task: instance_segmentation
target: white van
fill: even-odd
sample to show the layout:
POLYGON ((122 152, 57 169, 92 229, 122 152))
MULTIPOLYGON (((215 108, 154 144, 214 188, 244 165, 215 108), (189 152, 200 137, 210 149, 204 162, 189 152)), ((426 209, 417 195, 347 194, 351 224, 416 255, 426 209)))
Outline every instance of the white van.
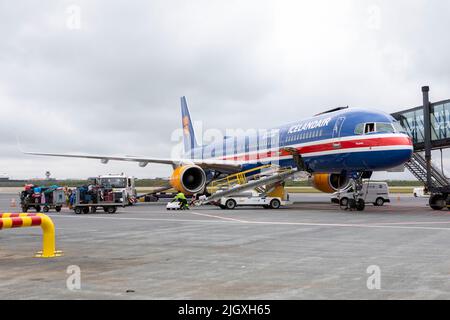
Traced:
MULTIPOLYGON (((388 184, 385 182, 370 182, 368 183, 364 183, 361 192, 362 193, 359 198, 364 200, 366 204, 367 203, 371 203, 376 206, 381 206, 385 203, 390 201, 388 184)), ((352 187, 342 191, 337 192, 332 195, 331 202, 339 204, 343 206, 348 206, 348 199, 353 199, 353 191, 352 187)))

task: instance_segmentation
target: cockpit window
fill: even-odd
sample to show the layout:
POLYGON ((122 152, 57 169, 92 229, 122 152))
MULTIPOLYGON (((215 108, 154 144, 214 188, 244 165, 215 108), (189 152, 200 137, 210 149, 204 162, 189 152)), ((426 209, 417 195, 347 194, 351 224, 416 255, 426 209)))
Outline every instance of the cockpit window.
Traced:
POLYGON ((393 123, 394 129, 395 127, 396 132, 402 133, 406 133, 405 129, 402 126, 398 121, 396 121, 393 123))
POLYGON ((382 133, 393 133, 395 132, 394 128, 391 123, 377 123, 376 126, 376 131, 382 133))
POLYGON ((365 128, 364 132, 365 134, 373 132, 375 132, 375 123, 367 123, 365 124, 365 128))
POLYGON ((404 130, 398 122, 391 123, 389 122, 379 122, 377 123, 364 123, 358 124, 355 128, 354 133, 357 135, 369 134, 374 133, 404 133, 404 130))
POLYGON ((355 129, 354 132, 357 135, 362 135, 364 132, 364 124, 362 123, 360 124, 358 124, 355 129))

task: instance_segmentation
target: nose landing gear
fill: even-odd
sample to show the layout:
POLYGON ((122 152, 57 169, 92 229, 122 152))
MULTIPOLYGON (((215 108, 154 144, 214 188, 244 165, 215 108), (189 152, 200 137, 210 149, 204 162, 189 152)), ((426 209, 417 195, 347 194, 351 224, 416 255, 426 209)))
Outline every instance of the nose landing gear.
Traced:
POLYGON ((362 188, 363 190, 363 183, 364 173, 358 173, 355 177, 351 178, 350 183, 351 187, 350 187, 353 191, 353 198, 348 199, 345 203, 342 200, 340 203, 342 209, 346 210, 355 211, 353 210, 360 211, 364 211, 365 207, 365 201, 363 195, 362 188))

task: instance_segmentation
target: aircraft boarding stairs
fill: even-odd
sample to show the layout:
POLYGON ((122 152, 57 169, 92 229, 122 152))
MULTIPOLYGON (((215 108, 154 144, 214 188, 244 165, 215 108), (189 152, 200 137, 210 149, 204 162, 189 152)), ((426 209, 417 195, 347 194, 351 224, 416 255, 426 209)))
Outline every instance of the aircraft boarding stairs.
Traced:
POLYGON ((411 160, 405 163, 405 167, 420 181, 426 186, 431 189, 443 188, 449 186, 450 182, 439 169, 432 165, 431 170, 431 175, 432 181, 431 186, 427 186, 427 166, 425 158, 419 153, 415 152, 412 156, 411 160))
POLYGON ((224 178, 211 183, 210 188, 217 190, 212 195, 204 199, 200 199, 195 205, 200 205, 219 200, 223 197, 235 195, 248 190, 255 190, 259 193, 265 195, 273 191, 278 184, 293 176, 298 172, 299 172, 297 168, 282 168, 272 165, 267 165, 230 175, 224 178), (255 172, 260 171, 260 174, 255 172))

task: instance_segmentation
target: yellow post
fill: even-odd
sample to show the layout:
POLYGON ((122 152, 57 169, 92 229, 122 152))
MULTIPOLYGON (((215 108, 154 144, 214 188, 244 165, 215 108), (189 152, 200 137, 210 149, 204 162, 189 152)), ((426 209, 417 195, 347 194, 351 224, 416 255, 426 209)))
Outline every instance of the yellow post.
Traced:
POLYGON ((53 257, 60 256, 62 252, 56 251, 55 242, 55 229, 53 221, 47 216, 43 214, 38 214, 38 216, 42 218, 41 227, 43 231, 42 252, 37 253, 36 257, 49 258, 53 257))
POLYGON ((62 251, 56 251, 55 246, 55 228, 53 222, 47 215, 43 214, 16 214, 7 213, 3 214, 0 214, 0 229, 14 228, 27 227, 40 226, 43 232, 42 251, 39 251, 36 255, 36 257, 47 258, 57 257, 62 255, 62 251))

